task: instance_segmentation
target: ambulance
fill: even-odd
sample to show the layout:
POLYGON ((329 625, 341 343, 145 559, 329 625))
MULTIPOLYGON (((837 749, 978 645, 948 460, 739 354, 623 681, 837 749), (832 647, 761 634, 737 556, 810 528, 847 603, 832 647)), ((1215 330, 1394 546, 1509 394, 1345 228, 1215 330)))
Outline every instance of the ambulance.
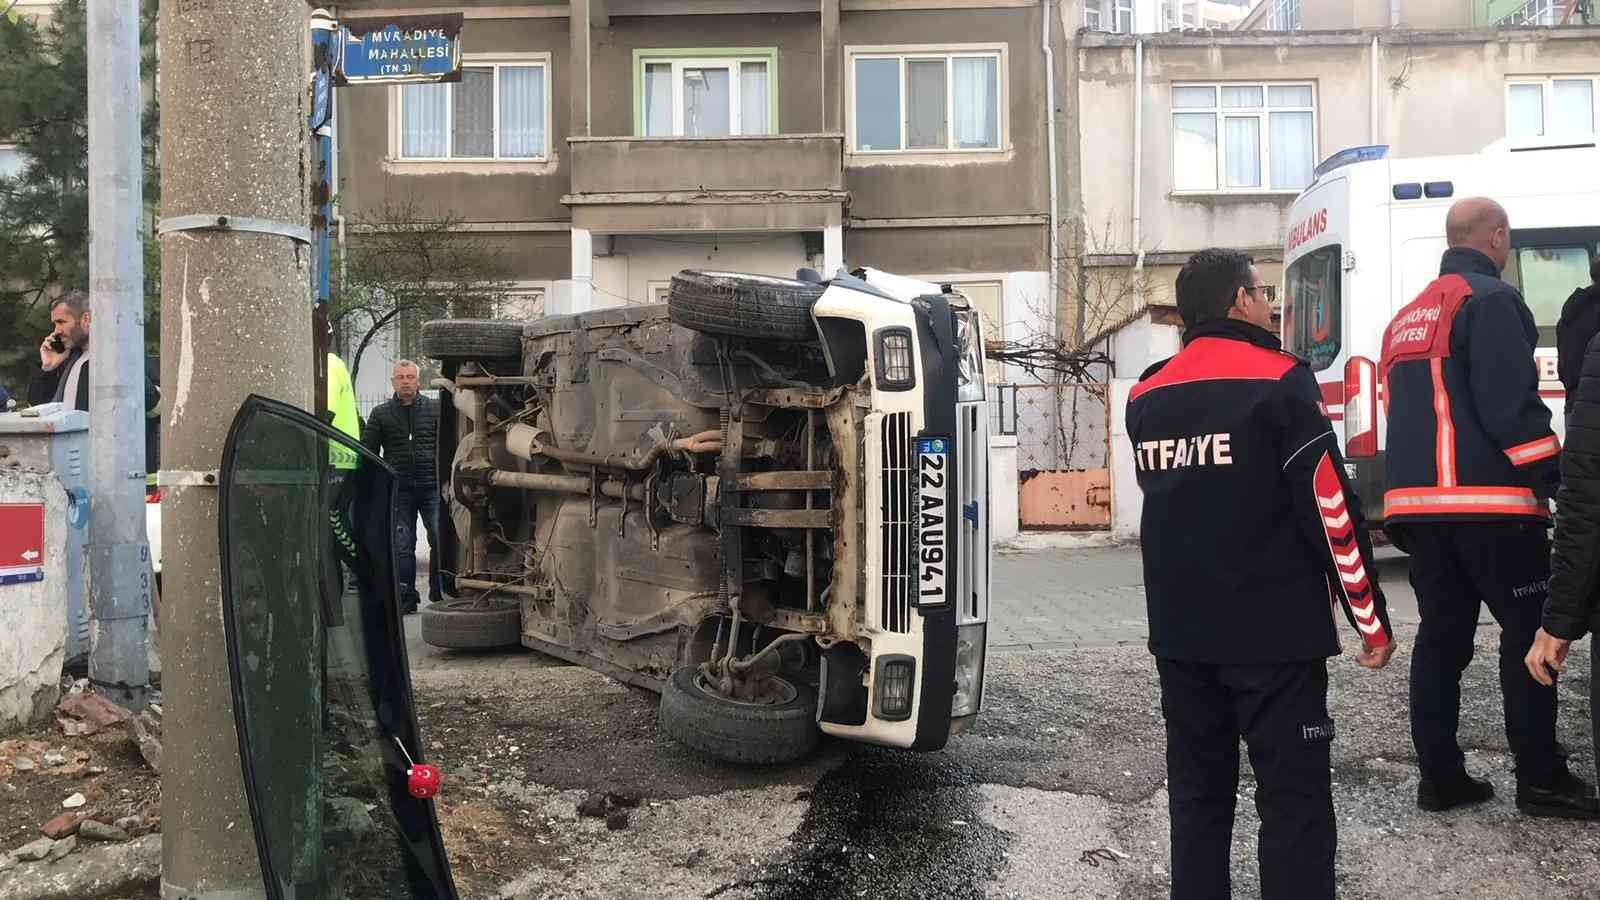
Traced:
POLYGON ((1512 252, 1502 277, 1522 292, 1538 325, 1537 360, 1541 395, 1553 411, 1556 433, 1563 434, 1565 395, 1557 375, 1555 328, 1563 303, 1575 289, 1590 284, 1589 263, 1600 250, 1600 153, 1594 137, 1498 141, 1477 154, 1393 159, 1385 146, 1356 147, 1335 154, 1315 169, 1312 183, 1290 208, 1284 255, 1282 331, 1287 349, 1309 360, 1320 386, 1325 409, 1341 438, 1350 477, 1371 523, 1381 525, 1386 427, 1378 375, 1381 334, 1393 315, 1437 276, 1445 240, 1445 213, 1456 199, 1474 196, 1492 197, 1506 208, 1512 228, 1512 252))

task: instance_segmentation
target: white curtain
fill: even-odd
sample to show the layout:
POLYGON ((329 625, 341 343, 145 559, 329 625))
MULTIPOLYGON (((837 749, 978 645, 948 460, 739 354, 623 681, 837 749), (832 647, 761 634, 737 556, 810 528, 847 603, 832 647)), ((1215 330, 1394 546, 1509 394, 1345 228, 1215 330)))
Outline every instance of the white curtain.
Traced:
POLYGON ((885 150, 897 150, 901 148, 900 74, 898 59, 869 58, 855 60, 854 97, 855 109, 855 148, 862 151, 885 150))
POLYGON ((1224 160, 1225 164, 1226 182, 1227 188, 1248 188, 1261 186, 1260 132, 1261 126, 1260 119, 1254 116, 1244 117, 1226 117, 1224 126, 1225 146, 1224 160))
POLYGON ((953 126, 956 148, 998 148, 998 59, 991 58, 956 58, 953 65, 953 126))
POLYGON ((1551 121, 1550 134, 1591 134, 1594 130, 1594 115, 1593 82, 1587 79, 1581 80, 1555 80, 1552 85, 1551 121))
POLYGON ((683 70, 683 92, 685 135, 695 137, 712 137, 725 136, 731 133, 731 102, 729 69, 720 68, 687 68, 683 70))
POLYGON ((536 158, 545 156, 544 111, 544 67, 505 66, 500 69, 500 133, 499 138, 500 156, 514 158, 536 158))
POLYGON ((1543 84, 1512 84, 1509 90, 1509 106, 1507 132, 1510 137, 1536 137, 1544 134, 1543 84))
POLYGON ((1276 190, 1301 190, 1310 184, 1314 165, 1313 115, 1309 112, 1274 112, 1269 114, 1269 140, 1271 159, 1271 189, 1276 190))
POLYGON ((407 158, 442 158, 449 155, 447 109, 449 84, 408 84, 401 87, 401 156, 407 158))
POLYGON ((1261 86, 1255 85, 1244 86, 1228 85, 1222 85, 1221 90, 1222 106, 1232 108, 1259 108, 1263 106, 1263 90, 1261 86))
POLYGON ((644 136, 669 136, 673 135, 672 66, 668 63, 652 63, 645 66, 644 108, 644 136))
POLYGON ((1208 191, 1217 189, 1217 117, 1210 113, 1181 113, 1174 116, 1175 189, 1181 191, 1208 191))
POLYGON ((763 62, 745 62, 740 65, 740 133, 748 135, 773 133, 770 114, 770 96, 768 66, 763 62))
POLYGON ((461 73, 461 81, 453 86, 453 111, 454 142, 452 156, 470 158, 492 157, 494 153, 494 69, 479 68, 469 69, 464 68, 461 73))
POLYGON ((947 88, 945 59, 932 60, 908 60, 906 64, 907 140, 908 148, 925 149, 947 149, 947 88))

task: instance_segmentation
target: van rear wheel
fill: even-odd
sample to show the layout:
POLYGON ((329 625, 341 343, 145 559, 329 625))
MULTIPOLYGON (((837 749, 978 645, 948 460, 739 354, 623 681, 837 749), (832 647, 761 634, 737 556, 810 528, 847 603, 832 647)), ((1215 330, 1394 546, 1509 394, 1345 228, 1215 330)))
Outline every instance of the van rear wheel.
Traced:
POLYGON ((721 761, 742 764, 777 764, 794 762, 814 752, 821 736, 816 725, 816 696, 810 687, 779 675, 768 676, 774 681, 775 703, 745 703, 724 697, 707 686, 696 666, 675 671, 663 689, 659 713, 660 729, 680 744, 721 761))

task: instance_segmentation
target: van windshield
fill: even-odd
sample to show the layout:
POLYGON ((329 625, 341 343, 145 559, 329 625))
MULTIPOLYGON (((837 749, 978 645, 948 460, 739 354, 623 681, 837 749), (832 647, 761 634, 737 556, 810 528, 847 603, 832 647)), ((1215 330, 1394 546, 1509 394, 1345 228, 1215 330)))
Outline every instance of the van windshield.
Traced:
POLYGON ((1283 328, 1285 344, 1291 351, 1307 359, 1315 371, 1324 370, 1333 364, 1341 349, 1341 245, 1331 245, 1312 251, 1291 264, 1286 271, 1283 328))

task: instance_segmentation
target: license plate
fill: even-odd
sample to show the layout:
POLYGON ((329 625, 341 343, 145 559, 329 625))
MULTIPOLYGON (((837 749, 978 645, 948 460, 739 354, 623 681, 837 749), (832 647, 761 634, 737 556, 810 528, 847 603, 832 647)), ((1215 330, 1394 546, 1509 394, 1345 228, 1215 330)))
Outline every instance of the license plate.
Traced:
POLYGON ((949 462, 949 440, 942 438, 920 437, 917 446, 917 485, 918 507, 917 525, 918 587, 915 603, 922 607, 934 607, 946 603, 947 547, 947 492, 950 481, 949 462))

